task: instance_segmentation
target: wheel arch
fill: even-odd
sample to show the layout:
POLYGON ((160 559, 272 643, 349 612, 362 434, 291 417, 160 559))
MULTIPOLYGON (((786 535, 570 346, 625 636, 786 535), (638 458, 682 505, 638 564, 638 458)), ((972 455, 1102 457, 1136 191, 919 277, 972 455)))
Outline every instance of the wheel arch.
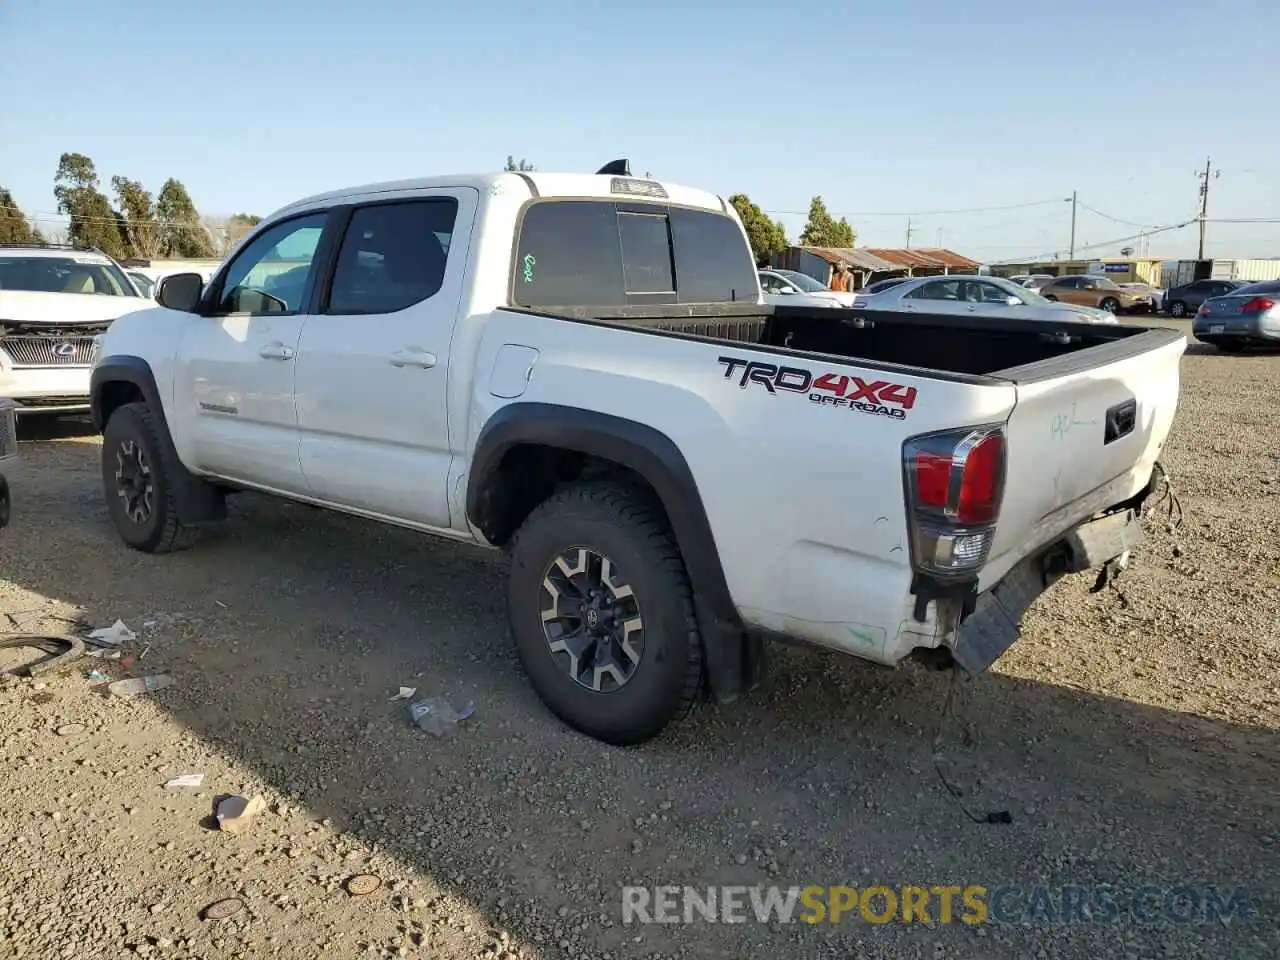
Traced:
POLYGON ((102 434, 113 413, 123 405, 135 402, 146 403, 157 428, 159 441, 169 462, 177 467, 171 480, 180 511, 186 522, 193 525, 214 522, 225 518, 225 503, 216 488, 190 473, 182 463, 171 434, 155 375, 147 360, 133 355, 113 355, 102 358, 95 366, 90 377, 90 406, 93 425, 102 434))
POLYGON ((727 702, 755 684, 763 673, 764 641, 746 632, 726 581, 713 533, 694 475, 678 445, 668 435, 646 424, 605 413, 552 404, 531 402, 509 404, 490 417, 477 441, 468 478, 466 512, 468 520, 493 544, 503 546, 528 514, 556 483, 582 479, 582 467, 594 461, 617 465, 649 487, 665 513, 690 578, 705 648, 708 682, 717 700, 727 702), (521 470, 531 461, 546 466, 541 486, 521 470))
POLYGON ((114 355, 102 359, 95 366, 91 374, 90 391, 91 416, 95 429, 101 434, 112 413, 125 403, 143 401, 147 403, 167 432, 167 424, 154 373, 146 360, 133 355, 114 355))

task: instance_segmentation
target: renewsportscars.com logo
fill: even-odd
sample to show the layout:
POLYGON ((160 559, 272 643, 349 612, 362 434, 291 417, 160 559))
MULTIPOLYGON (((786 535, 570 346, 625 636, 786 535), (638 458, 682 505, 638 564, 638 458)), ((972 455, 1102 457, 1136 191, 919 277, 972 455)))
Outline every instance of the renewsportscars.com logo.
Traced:
POLYGON ((816 374, 808 369, 740 358, 722 356, 717 359, 725 367, 724 379, 738 379, 738 386, 745 390, 753 383, 775 396, 779 391, 794 394, 808 394, 810 401, 818 405, 839 408, 902 420, 914 406, 917 395, 917 389, 888 381, 868 381, 856 376, 828 372, 816 374))
POLYGON ((864 887, 842 886, 727 886, 702 888, 672 886, 622 887, 622 919, 624 924, 688 924, 696 922, 739 924, 748 922, 816 925, 860 922, 875 925, 892 923, 1028 925, 1118 924, 1227 925, 1237 917, 1246 918, 1254 912, 1247 888, 1184 884, 1165 887, 1148 885, 1129 892, 1107 884, 1047 886, 953 884, 893 886, 874 884, 864 887))

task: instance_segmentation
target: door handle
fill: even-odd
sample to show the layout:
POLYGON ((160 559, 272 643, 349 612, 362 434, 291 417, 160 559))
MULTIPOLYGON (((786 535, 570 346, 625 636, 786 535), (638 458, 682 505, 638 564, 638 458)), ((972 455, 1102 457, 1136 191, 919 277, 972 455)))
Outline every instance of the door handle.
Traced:
POLYGON ((397 368, 410 367, 416 367, 424 369, 429 369, 435 366, 437 362, 437 358, 435 354, 417 348, 406 348, 395 351, 390 358, 390 363, 397 368))
POLYGON ((278 341, 263 346, 259 351, 259 355, 264 359, 279 360, 285 360, 292 359, 295 354, 294 349, 278 341))

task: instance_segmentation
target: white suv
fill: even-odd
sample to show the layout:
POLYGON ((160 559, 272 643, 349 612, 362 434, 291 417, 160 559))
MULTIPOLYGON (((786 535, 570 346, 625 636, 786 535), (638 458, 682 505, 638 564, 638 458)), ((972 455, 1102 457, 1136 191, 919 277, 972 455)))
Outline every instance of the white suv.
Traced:
POLYGON ((138 291, 118 263, 99 251, 66 246, 0 244, 0 396, 17 400, 19 415, 42 413, 75 413, 89 410, 89 382, 94 338, 119 316, 155 305, 138 291))

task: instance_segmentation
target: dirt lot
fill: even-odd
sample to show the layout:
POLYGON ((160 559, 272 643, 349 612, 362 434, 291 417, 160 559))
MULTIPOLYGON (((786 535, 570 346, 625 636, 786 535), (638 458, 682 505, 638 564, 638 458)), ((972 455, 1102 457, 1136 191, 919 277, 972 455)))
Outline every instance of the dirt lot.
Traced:
POLYGON ((15 526, 0 535, 0 608, 25 628, 61 627, 54 615, 105 625, 120 617, 139 632, 135 673, 168 672, 177 684, 148 698, 108 698, 86 676, 90 660, 63 676, 0 683, 0 957, 162 957, 598 957, 1203 958, 1280 957, 1280 537, 1280 358, 1218 355, 1193 348, 1184 361, 1183 399, 1167 461, 1188 518, 1176 539, 1158 522, 1118 593, 1090 594, 1087 576, 1061 582, 1033 608, 1022 640, 986 679, 958 686, 952 719, 941 720, 949 679, 921 671, 880 671, 840 657, 784 648, 766 685, 733 707, 701 709, 677 732, 638 750, 610 749, 569 732, 550 717, 525 684, 506 635, 500 578, 491 557, 374 525, 253 497, 239 498, 234 519, 189 553, 155 558, 127 551, 112 535, 100 500, 97 439, 70 428, 28 443, 15 470, 15 526), (622 925, 621 884, 1000 885, 1113 884, 1120 903, 1143 886, 1247 887, 1252 910, 1227 922, 1050 922, 1042 911, 1024 923, 772 924, 622 925), (403 703, 388 702, 401 684, 479 706, 475 719, 449 741, 410 728, 403 703), (208 828, 215 793, 262 792, 271 808, 238 838, 208 828), (971 811, 1009 810, 1009 825, 973 824, 935 775, 933 741, 941 721, 947 770, 971 811), (224 922, 201 921, 201 907, 237 896, 245 909, 224 922), (360 872, 383 878, 377 893, 352 898, 342 884, 360 872), (169 777, 203 771, 200 791, 164 790, 169 777))

